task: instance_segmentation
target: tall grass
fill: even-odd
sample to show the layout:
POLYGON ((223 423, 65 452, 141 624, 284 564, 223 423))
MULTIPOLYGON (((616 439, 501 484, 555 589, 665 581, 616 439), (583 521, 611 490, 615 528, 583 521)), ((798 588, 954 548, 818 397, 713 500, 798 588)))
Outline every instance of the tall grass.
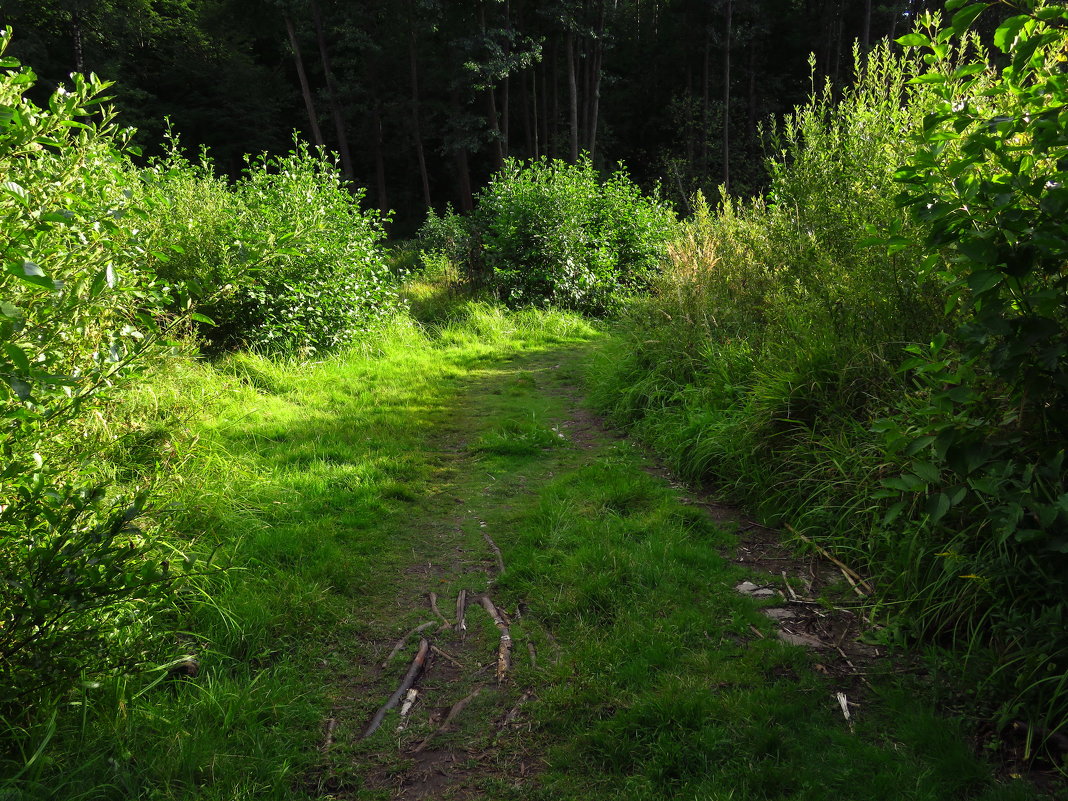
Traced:
MULTIPOLYGON (((855 80, 835 103, 829 90, 818 91, 771 135, 768 196, 742 204, 723 197, 714 212, 700 196, 671 250, 672 262, 649 299, 633 308, 593 375, 595 400, 612 418, 651 443, 686 477, 707 480, 772 523, 788 523, 867 570, 877 582, 886 637, 919 635, 955 650, 948 664, 963 665, 981 710, 1005 723, 1018 716, 1049 732, 1065 724, 1063 671, 1043 669, 1061 662, 1064 606, 1043 594, 1026 577, 1041 575, 1017 549, 989 541, 955 538, 933 528, 923 504, 915 504, 888 521, 885 481, 901 474, 908 458, 884 437, 885 418, 907 419, 922 434, 926 391, 902 370, 911 343, 927 343, 960 322, 946 304, 950 287, 921 270, 920 255, 906 243, 923 239, 924 225, 898 208, 896 171, 914 155, 911 139, 935 101, 923 85, 908 82, 926 67, 884 45, 858 59, 855 80), (881 232, 882 247, 868 245, 872 231, 881 232)), ((951 47, 947 60, 956 61, 976 52, 972 39, 951 47)), ((994 79, 983 74, 979 89, 994 79)))

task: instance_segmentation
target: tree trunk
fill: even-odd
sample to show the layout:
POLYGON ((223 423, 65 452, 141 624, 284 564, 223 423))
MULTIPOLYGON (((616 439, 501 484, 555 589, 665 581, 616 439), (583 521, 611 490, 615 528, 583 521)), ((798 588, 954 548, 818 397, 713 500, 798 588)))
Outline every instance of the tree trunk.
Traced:
POLYGON ((592 75, 591 86, 589 134, 588 143, 591 159, 595 156, 598 124, 604 43, 604 37, 606 13, 606 0, 601 0, 599 17, 594 50, 593 62, 591 66, 592 75))
POLYGON ((432 205, 428 173, 421 133, 418 79, 417 46, 417 39, 411 1, 408 5, 409 19, 409 60, 411 91, 411 98, 412 130, 421 182, 425 208, 429 209, 432 205))
POLYGON ((299 79, 314 144, 320 148, 324 148, 324 142, 318 122, 313 99, 304 66, 294 26, 289 15, 284 13, 284 19, 299 79))
POLYGON ((569 31, 565 42, 567 63, 569 92, 569 122, 570 144, 570 163, 577 163, 579 154, 578 103, 578 96, 576 76, 575 53, 576 46, 574 33, 569 31))
MULTIPOLYGON (((468 155, 465 145, 453 146, 453 153, 456 170, 457 187, 459 208, 464 212, 469 212, 473 210, 473 200, 468 155)), ((452 112, 454 119, 460 119, 462 107, 459 91, 456 87, 453 87, 450 94, 452 112)))
POLYGON ((487 117, 489 122, 492 135, 492 139, 491 146, 495 164, 495 169, 499 170, 504 168, 504 156, 501 130, 499 126, 494 88, 492 86, 487 88, 485 94, 487 106, 487 117))
POLYGON ((732 27, 732 8, 733 0, 726 0, 726 31, 724 53, 724 78, 723 143, 723 170, 722 183, 729 192, 730 180, 730 138, 729 134, 730 126, 730 58, 732 27))
POLYGON ((345 121, 339 101, 337 88, 330 65, 323 28, 320 9, 317 0, 312 0, 311 7, 316 33, 318 46, 327 87, 330 108, 335 127, 343 174, 348 179, 353 178, 353 166, 347 136, 345 121))
POLYGON ((872 5, 871 0, 865 0, 865 10, 862 37, 862 44, 864 51, 870 50, 870 38, 871 16, 872 5))
MULTIPOLYGON (((503 157, 507 157, 509 153, 510 107, 510 65, 502 81, 501 114, 501 148, 503 157)), ((510 0, 505 0, 504 9, 506 30, 511 34, 510 0)), ((506 64, 510 62, 511 50, 511 41, 510 36, 505 40, 504 52, 506 64)))
POLYGON ((372 96, 372 108, 371 117, 373 148, 373 155, 375 166, 377 205, 379 210, 383 215, 389 212, 389 206, 386 181, 383 144, 384 139, 382 122, 377 94, 372 96))
POLYGON ((83 29, 79 5, 75 5, 72 11, 71 22, 71 32, 73 44, 74 67, 74 71, 81 74, 85 74, 83 34, 83 29))
POLYGON ((545 114, 546 125, 545 148, 550 158, 557 154, 556 145, 560 118, 559 89, 559 51, 558 42, 554 42, 553 49, 551 84, 552 89, 551 104, 551 114, 545 114))
MULTIPOLYGON (((536 158, 536 126, 537 122, 536 107, 536 92, 534 96, 535 102, 533 121, 531 111, 531 94, 525 74, 520 74, 520 81, 522 93, 520 101, 524 131, 526 155, 529 158, 536 158)), ((532 82, 535 70, 530 70, 532 82)))

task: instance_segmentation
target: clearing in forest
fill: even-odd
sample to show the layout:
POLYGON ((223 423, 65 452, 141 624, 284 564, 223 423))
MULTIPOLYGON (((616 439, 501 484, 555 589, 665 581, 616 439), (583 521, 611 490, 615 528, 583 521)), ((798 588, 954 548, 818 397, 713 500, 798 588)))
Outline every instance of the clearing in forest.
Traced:
MULTIPOLYGON (((1034 797, 1028 784, 1002 781, 974 754, 957 724, 934 715, 884 665, 880 645, 861 643, 862 617, 850 576, 828 560, 798 560, 779 548, 769 533, 678 486, 630 441, 606 430, 584 405, 581 387, 591 357, 606 337, 575 316, 471 305, 431 332, 404 323, 368 345, 318 364, 287 367, 244 355, 212 368, 228 376, 225 391, 204 399, 195 428, 203 446, 185 490, 196 502, 198 528, 236 568, 219 576, 210 603, 191 606, 187 647, 200 655, 199 675, 139 694, 123 715, 78 734, 81 749, 101 755, 99 769, 140 797, 238 799, 836 799, 1022 799, 1034 797)), ((71 798, 96 780, 67 773, 71 798)))

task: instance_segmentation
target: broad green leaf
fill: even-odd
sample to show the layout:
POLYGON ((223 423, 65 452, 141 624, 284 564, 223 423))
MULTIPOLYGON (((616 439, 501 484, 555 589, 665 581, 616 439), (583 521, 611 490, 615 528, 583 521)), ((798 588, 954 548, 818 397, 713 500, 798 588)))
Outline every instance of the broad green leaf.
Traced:
POLYGON ((910 33, 896 39, 897 43, 905 47, 918 47, 932 44, 930 38, 920 33, 910 33))
POLYGON ((984 10, 989 7, 989 4, 979 3, 965 7, 953 15, 951 22, 952 29, 960 36, 984 10))
POLYGON ((994 36, 994 45, 1003 52, 1008 53, 1024 25, 1029 21, 1030 17, 1026 15, 1017 15, 1005 20, 996 30, 994 36))

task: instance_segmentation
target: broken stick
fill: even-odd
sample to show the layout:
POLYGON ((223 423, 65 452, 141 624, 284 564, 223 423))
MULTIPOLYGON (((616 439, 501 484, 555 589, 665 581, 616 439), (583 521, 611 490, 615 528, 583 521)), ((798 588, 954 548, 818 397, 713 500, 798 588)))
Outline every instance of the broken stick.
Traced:
POLYGON ((487 532, 483 531, 483 537, 493 552, 498 569, 499 574, 503 574, 505 571, 505 567, 501 551, 487 532))
POLYGON ((414 753, 419 753, 425 748, 434 737, 445 729, 474 698, 478 696, 483 688, 479 687, 466 697, 458 701, 452 706, 443 723, 437 729, 432 732, 414 749, 414 753))
POLYGON ((329 750, 334 741, 334 734, 338 723, 336 718, 332 717, 326 721, 324 739, 320 749, 323 754, 326 754, 329 750))
POLYGON ((435 645, 431 645, 431 651, 447 660, 457 667, 463 670, 464 666, 457 659, 435 645))
POLYGON ((498 684, 502 682, 511 666, 511 651, 512 643, 509 628, 499 611, 488 596, 484 595, 481 598, 481 604, 494 621, 501 633, 497 664, 496 677, 498 684))
POLYGON ((418 696, 419 690, 415 688, 411 688, 407 690, 404 702, 402 704, 400 712, 400 721, 397 727, 397 731, 403 731, 406 727, 408 722, 408 718, 412 708, 418 696))
POLYGON ((452 624, 445 618, 438 608, 437 603, 437 594, 431 591, 429 594, 430 605, 433 612, 435 614, 441 619, 446 628, 451 627, 452 624))
POLYGON ((837 566, 853 587, 856 592, 860 595, 873 593, 873 589, 870 584, 857 573, 842 562, 824 548, 796 530, 790 524, 785 524, 785 528, 811 546, 822 556, 837 566))
POLYGON ((462 640, 465 636, 467 627, 465 619, 466 601, 467 590, 463 589, 459 593, 457 598, 456 613, 456 632, 460 634, 462 640))
POLYGON ((435 625, 435 621, 429 621, 418 626, 399 639, 390 653, 381 665, 383 669, 387 667, 390 662, 402 648, 409 638, 418 633, 420 633, 431 626, 435 625))
POLYGON ((536 669, 537 665, 536 648, 533 642, 528 640, 527 643, 527 647, 532 669, 536 669))
POLYGON ((394 707, 412 686, 424 667, 430 645, 427 639, 421 638, 419 649, 411 664, 407 673, 396 691, 376 713, 360 739, 365 739, 375 732, 382 722, 387 712, 394 707))

